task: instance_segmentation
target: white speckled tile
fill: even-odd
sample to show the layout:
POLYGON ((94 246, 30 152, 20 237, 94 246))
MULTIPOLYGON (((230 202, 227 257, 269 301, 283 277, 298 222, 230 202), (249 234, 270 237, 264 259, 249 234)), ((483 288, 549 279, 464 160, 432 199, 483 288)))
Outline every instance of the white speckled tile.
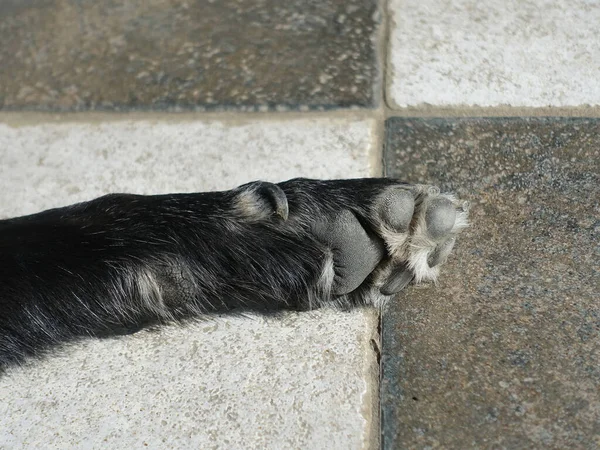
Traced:
POLYGON ((336 178, 370 176, 369 164, 372 147, 374 121, 302 119, 289 121, 263 121, 230 126, 219 121, 201 122, 186 122, 114 121, 93 124, 69 123, 14 127, 0 122, 0 217, 26 214, 49 208, 90 199, 111 192, 125 192, 145 194, 173 192, 229 189, 252 180, 280 181, 299 176, 318 178, 336 178))
POLYGON ((438 106, 494 106, 503 105, 527 107, 600 105, 600 40, 598 36, 600 9, 598 2, 587 0, 514 0, 506 1, 482 0, 389 0, 392 19, 390 63, 392 68, 387 99, 395 108, 428 104, 438 106))
MULTIPOLYGON (((121 449, 144 448, 164 449, 171 448, 268 448, 353 449, 365 447, 369 438, 372 396, 377 392, 370 372, 374 359, 368 343, 376 323, 372 311, 337 312, 327 311, 286 315, 281 319, 223 317, 184 327, 167 327, 158 332, 143 332, 117 339, 88 341, 65 349, 57 356, 13 371, 0 379, 0 448, 102 448, 121 449)), ((374 126, 372 120, 305 120, 256 122, 232 126, 219 122, 156 123, 146 122, 68 123, 13 127, 0 123, 0 216, 6 217, 79 201, 109 192, 122 191, 141 193, 221 189, 259 178, 276 181, 296 176, 333 177, 369 176, 374 126)))

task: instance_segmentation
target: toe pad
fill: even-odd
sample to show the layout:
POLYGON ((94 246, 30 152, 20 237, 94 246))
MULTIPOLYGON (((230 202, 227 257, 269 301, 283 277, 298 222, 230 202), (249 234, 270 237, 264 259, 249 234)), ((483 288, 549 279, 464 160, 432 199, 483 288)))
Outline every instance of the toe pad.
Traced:
POLYGON ((440 196, 439 198, 433 199, 428 206, 425 216, 428 234, 434 239, 440 239, 446 236, 452 229, 456 221, 456 211, 452 202, 448 199, 440 196))
POLYGON ((415 205, 413 193, 408 190, 395 188, 390 190, 384 194, 380 200, 379 211, 380 217, 382 221, 390 226, 395 230, 399 232, 406 232, 411 222, 414 212, 415 205))

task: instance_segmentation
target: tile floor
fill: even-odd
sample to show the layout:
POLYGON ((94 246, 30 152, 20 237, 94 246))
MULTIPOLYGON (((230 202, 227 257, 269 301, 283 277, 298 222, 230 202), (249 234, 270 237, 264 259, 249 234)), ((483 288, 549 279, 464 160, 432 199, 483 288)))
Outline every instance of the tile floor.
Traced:
POLYGON ((600 302, 600 162, 598 135, 600 108, 600 40, 596 39, 600 10, 595 1, 537 0, 503 2, 382 0, 320 1, 118 1, 107 3, 7 0, 0 3, 0 153, 0 217, 8 217, 116 191, 151 192, 222 189, 257 178, 279 180, 299 175, 327 178, 385 175, 436 183, 472 201, 472 226, 462 237, 437 286, 411 287, 382 313, 381 368, 370 340, 378 338, 376 311, 293 313, 279 321, 222 317, 198 326, 140 333, 121 339, 87 342, 35 366, 20 369, 0 379, 0 448, 323 448, 594 448, 600 446, 600 302))

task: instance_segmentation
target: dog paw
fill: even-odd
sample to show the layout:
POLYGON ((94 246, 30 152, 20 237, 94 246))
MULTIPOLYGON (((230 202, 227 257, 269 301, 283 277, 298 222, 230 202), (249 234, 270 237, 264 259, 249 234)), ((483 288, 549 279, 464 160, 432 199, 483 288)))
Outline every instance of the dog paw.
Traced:
POLYGON ((310 232, 325 248, 326 261, 323 265, 324 274, 320 279, 331 283, 330 290, 332 298, 340 303, 364 303, 380 305, 403 289, 412 282, 436 281, 441 266, 450 255, 458 234, 468 225, 468 202, 459 200, 451 194, 441 193, 437 187, 424 185, 412 185, 388 179, 358 179, 329 181, 295 180, 280 184, 288 199, 290 221, 308 222, 310 232))
POLYGON ((376 296, 378 292, 385 296, 393 295, 399 292, 411 282, 436 281, 439 274, 440 266, 446 261, 452 250, 459 232, 468 226, 468 217, 469 203, 458 199, 450 194, 444 194, 435 186, 416 185, 410 189, 414 203, 408 231, 395 232, 389 228, 381 227, 381 233, 386 243, 389 257, 381 262, 373 278, 370 295, 376 296))

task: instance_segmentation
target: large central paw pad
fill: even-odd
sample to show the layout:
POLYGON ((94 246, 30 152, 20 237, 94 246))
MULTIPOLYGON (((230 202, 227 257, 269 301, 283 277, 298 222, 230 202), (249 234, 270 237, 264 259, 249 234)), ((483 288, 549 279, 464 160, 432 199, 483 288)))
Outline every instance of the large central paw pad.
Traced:
POLYGON ((363 227, 356 216, 350 210, 344 210, 330 220, 318 221, 313 227, 313 233, 332 250, 334 269, 334 277, 333 292, 338 295, 347 294, 357 289, 379 264, 385 255, 385 249, 383 241, 363 227))

